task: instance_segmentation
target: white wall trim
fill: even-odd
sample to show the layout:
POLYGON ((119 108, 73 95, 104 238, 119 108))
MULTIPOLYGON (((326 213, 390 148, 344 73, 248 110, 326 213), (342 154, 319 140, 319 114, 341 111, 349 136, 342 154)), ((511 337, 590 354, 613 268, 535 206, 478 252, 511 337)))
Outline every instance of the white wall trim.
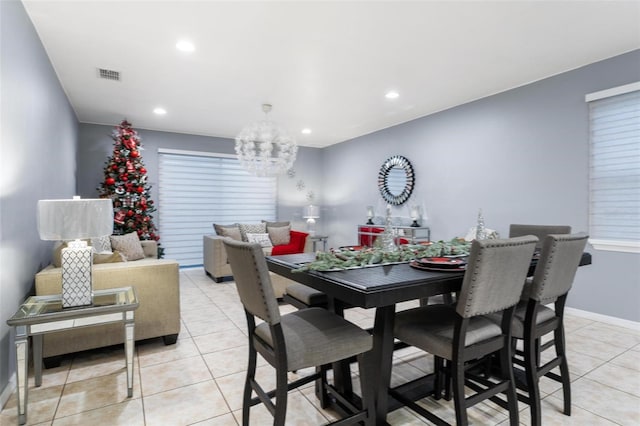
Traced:
POLYGON ((601 99, 628 93, 635 91, 640 90, 640 81, 632 83, 592 93, 585 95, 585 101, 590 102, 601 99))
POLYGON ((9 380, 7 384, 0 394, 0 409, 3 408, 13 393, 16 389, 16 375, 17 374, 13 373, 9 380))
POLYGON ((576 316, 600 322, 622 327, 630 329, 636 331, 640 331, 640 322, 632 321, 610 316, 600 314, 582 310, 573 308, 566 307, 565 312, 576 316))

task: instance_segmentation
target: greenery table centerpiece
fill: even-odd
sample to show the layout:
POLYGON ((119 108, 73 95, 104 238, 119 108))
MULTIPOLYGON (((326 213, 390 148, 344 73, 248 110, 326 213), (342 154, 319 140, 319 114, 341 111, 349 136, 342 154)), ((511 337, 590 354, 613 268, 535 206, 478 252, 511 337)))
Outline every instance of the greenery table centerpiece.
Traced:
POLYGON ((342 249, 333 249, 327 252, 317 252, 315 260, 291 271, 294 272, 317 271, 336 271, 340 270, 409 262, 415 259, 449 256, 461 257, 469 255, 471 243, 459 238, 455 238, 449 241, 439 241, 426 244, 406 244, 398 246, 396 250, 386 250, 380 247, 364 248, 360 250, 342 249))

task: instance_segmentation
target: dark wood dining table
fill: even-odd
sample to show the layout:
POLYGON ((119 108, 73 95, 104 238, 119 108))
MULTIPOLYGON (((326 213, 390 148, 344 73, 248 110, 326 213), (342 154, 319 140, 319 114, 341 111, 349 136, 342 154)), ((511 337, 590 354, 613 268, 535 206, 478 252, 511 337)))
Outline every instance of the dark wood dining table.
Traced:
MULTIPOLYGON (((376 391, 376 425, 385 425, 388 412, 401 406, 395 401, 390 401, 388 394, 391 376, 394 341, 393 333, 395 312, 397 303, 457 292, 461 287, 464 276, 464 271, 430 271, 414 268, 407 263, 403 263, 327 272, 314 271, 292 272, 296 268, 315 259, 315 253, 305 253, 292 255, 272 256, 267 257, 267 264, 270 271, 323 292, 328 295, 330 308, 340 314, 347 307, 376 308, 373 332, 373 364, 377 368, 373 384, 376 391)), ((335 382, 347 393, 351 392, 348 369, 341 371, 334 371, 335 382)), ((584 253, 580 265, 591 264, 591 257, 589 253, 584 253)), ((534 258, 531 271, 536 267, 534 258)))

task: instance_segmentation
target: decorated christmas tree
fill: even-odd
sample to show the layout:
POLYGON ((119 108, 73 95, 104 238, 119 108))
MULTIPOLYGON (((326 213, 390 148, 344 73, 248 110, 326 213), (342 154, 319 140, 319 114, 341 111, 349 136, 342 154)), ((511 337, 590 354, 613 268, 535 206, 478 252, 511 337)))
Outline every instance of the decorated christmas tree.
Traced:
MULTIPOLYGON (((114 148, 113 155, 108 158, 105 164, 104 174, 105 178, 98 188, 100 198, 112 198, 114 209, 114 234, 125 234, 135 231, 141 240, 159 240, 159 235, 153 221, 152 213, 156 211, 153 200, 149 197, 151 186, 147 184, 147 171, 144 166, 140 152, 142 148, 139 136, 128 121, 123 120, 115 129, 112 135, 114 142, 114 148)), ((163 250, 159 247, 158 253, 161 258, 163 250)))

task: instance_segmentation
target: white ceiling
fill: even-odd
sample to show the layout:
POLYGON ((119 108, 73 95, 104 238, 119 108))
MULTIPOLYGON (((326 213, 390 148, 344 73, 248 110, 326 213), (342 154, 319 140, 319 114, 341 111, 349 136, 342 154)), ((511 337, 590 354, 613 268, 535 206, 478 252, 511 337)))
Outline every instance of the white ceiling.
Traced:
POLYGON ((125 117, 137 128, 234 138, 245 125, 263 117, 261 103, 273 103, 272 119, 290 130, 300 145, 321 147, 344 141, 635 49, 640 48, 640 2, 594 1, 412 1, 359 1, 351 2, 303 1, 291 2, 201 1, 79 1, 27 0, 23 1, 80 122, 115 125, 125 117), (121 71, 121 82, 98 79, 97 67, 121 71), (175 49, 177 40, 190 39, 197 49, 189 55, 175 49), (393 101, 383 97, 388 90, 396 90, 401 96, 393 101), (157 117, 151 110, 160 105, 169 112, 157 117), (308 136, 299 133, 305 126, 313 130, 308 136))

